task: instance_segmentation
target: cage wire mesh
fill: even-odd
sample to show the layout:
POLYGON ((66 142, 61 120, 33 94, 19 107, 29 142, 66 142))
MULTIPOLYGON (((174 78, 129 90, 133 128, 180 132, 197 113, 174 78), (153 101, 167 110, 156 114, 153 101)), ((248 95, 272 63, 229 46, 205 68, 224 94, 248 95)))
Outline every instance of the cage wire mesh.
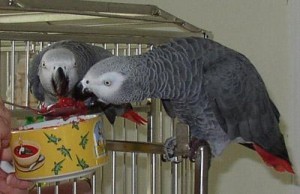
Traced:
MULTIPOLYGON (((46 184, 39 183, 34 192, 43 193, 43 189, 47 187, 53 187, 53 192, 57 194, 60 190, 60 186, 66 182, 71 184, 73 193, 79 193, 77 186, 79 181, 84 180, 89 182, 91 193, 112 194, 139 194, 143 193, 152 194, 188 194, 194 192, 194 164, 185 159, 181 163, 175 164, 167 162, 162 162, 160 154, 142 153, 109 151, 110 160, 108 164, 98 168, 94 174, 66 181, 46 184)), ((2 98, 15 103, 34 107, 38 106, 38 102, 29 91, 27 78, 30 61, 41 49, 51 44, 51 42, 16 41, 0 40, 1 64, 0 72, 1 78, 0 86, 2 98)), ((142 116, 148 119, 148 124, 143 126, 138 125, 130 121, 120 118, 117 119, 114 125, 110 125, 106 118, 103 119, 106 139, 111 140, 116 140, 140 142, 147 142, 151 143, 156 142, 163 143, 166 139, 174 134, 174 121, 168 117, 159 100, 149 99, 140 103, 133 104, 135 108, 140 108, 141 112, 139 112, 142 116), (149 107, 150 109, 144 108, 149 107)), ((124 55, 124 56, 141 54, 152 48, 152 45, 142 44, 112 44, 93 44, 101 46, 110 51, 115 55, 124 55)), ((13 112, 13 127, 21 126, 24 122, 24 113, 17 108, 9 106, 13 112)))

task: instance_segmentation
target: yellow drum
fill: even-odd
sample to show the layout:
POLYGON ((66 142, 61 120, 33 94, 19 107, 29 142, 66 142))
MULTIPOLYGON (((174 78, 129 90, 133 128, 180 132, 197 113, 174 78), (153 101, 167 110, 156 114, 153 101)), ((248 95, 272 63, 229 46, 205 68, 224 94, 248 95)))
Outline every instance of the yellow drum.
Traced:
POLYGON ((98 167, 107 163, 108 157, 105 146, 105 141, 101 117, 97 115, 88 115, 84 116, 77 116, 69 118, 68 120, 58 119, 33 124, 20 127, 18 131, 13 131, 11 139, 11 148, 13 155, 16 175, 19 179, 35 181, 42 181, 46 182, 51 181, 58 181, 85 175, 92 172, 98 167))

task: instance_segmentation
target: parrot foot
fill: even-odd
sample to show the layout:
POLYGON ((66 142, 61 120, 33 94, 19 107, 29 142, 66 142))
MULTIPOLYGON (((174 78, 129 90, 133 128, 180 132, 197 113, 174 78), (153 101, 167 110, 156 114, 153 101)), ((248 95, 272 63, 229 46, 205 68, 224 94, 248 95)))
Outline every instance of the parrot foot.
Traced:
POLYGON ((208 147, 210 153, 210 148, 208 143, 207 142, 207 141, 201 139, 195 138, 197 137, 192 137, 192 138, 189 143, 189 154, 188 156, 191 162, 195 162, 197 153, 199 148, 203 146, 204 148, 204 146, 208 147))
POLYGON ((165 161, 169 161, 173 163, 179 163, 181 162, 175 154, 176 143, 176 139, 175 137, 171 137, 167 139, 166 140, 164 145, 164 149, 165 153, 166 154, 162 155, 162 160, 165 161))

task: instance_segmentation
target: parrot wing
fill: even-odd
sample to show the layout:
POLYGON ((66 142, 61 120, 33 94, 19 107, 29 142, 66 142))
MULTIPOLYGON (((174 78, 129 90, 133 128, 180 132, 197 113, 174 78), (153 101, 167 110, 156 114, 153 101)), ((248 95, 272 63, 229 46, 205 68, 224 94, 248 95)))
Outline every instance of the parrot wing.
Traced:
POLYGON ((285 144, 283 136, 280 132, 278 124, 279 120, 279 112, 269 97, 264 84, 261 78, 256 70, 249 60, 240 54, 233 51, 230 55, 226 55, 211 63, 204 66, 204 89, 207 93, 210 103, 214 110, 215 115, 224 131, 233 139, 240 137, 247 143, 252 143, 252 147, 256 150, 266 163, 272 166, 279 171, 286 171, 293 172, 285 144))
POLYGON ((173 108, 173 105, 172 105, 170 100, 168 99, 161 99, 162 104, 165 110, 169 117, 174 118, 176 117, 176 114, 173 108))

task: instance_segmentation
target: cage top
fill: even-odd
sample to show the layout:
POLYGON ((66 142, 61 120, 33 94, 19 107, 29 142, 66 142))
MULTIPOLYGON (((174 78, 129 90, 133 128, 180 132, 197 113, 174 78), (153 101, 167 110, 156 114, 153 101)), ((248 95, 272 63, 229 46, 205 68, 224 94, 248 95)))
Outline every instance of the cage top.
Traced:
POLYGON ((120 3, 96 2, 92 1, 70 0, 0 0, 0 39, 5 40, 22 40, 45 41, 56 41, 66 39, 70 39, 98 43, 145 43, 156 44, 167 41, 169 38, 188 36, 203 36, 211 38, 212 34, 208 31, 197 27, 155 6, 151 5, 128 4, 120 3))

